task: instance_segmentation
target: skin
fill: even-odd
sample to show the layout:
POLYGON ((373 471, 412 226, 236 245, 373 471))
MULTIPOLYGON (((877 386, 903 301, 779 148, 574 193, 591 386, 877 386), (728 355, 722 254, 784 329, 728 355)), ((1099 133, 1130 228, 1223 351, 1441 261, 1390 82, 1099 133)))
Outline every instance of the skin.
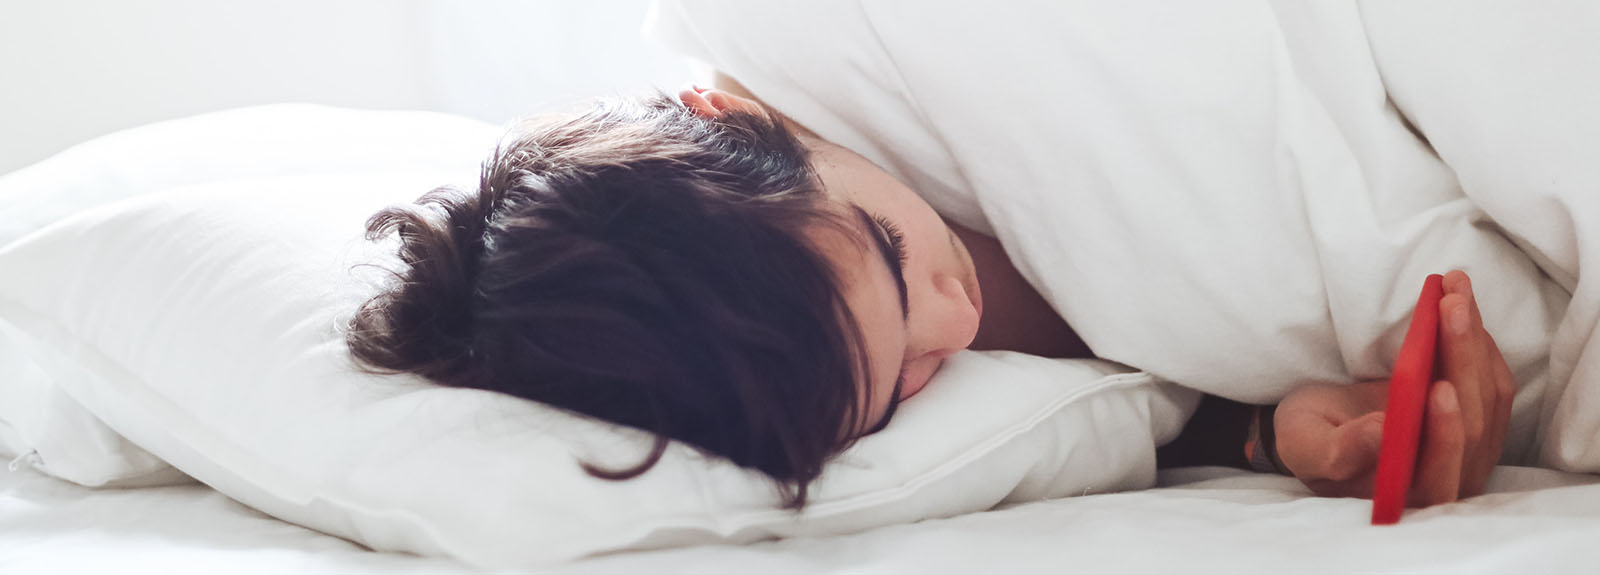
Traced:
MULTIPOLYGON (((841 273, 846 301, 860 324, 872 373, 862 389, 869 431, 886 420, 896 403, 921 392, 946 358, 960 349, 1007 349, 1051 357, 1093 357, 1085 344, 1011 264, 1002 247, 992 238, 945 222, 925 201, 878 166, 791 123, 813 153, 815 168, 848 227, 845 231, 819 230, 812 239, 841 273), (905 287, 904 301, 894 271, 896 258, 884 249, 886 234, 874 220, 883 219, 899 231, 907 258, 899 272, 905 287)), ((1516 383, 1492 337, 1484 329, 1468 275, 1454 270, 1444 277, 1445 296, 1439 304, 1443 326, 1439 347, 1441 379, 1430 387, 1417 468, 1409 500, 1413 506, 1428 506, 1480 494, 1502 451, 1516 383)), ((1381 435, 1387 380, 1351 384, 1312 384, 1295 389, 1278 405, 1275 424, 1279 457, 1293 474, 1320 496, 1370 498, 1381 435)), ((685 105, 711 117, 733 108, 762 114, 766 108, 734 81, 719 75, 719 89, 685 88, 679 95, 685 105)))

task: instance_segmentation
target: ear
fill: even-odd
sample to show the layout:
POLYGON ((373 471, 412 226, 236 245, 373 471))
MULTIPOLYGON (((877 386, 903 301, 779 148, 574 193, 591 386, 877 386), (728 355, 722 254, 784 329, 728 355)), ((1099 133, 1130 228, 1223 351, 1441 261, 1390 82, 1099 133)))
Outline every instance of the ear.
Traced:
POLYGON ((717 118, 727 111, 735 110, 758 114, 762 112, 760 105, 750 100, 743 98, 715 89, 707 89, 692 85, 680 91, 679 97, 684 105, 699 115, 709 118, 717 118))
POLYGON ((679 94, 680 101, 688 108, 697 114, 707 118, 714 118, 719 115, 719 111, 703 94, 706 90, 692 85, 681 90, 679 94))

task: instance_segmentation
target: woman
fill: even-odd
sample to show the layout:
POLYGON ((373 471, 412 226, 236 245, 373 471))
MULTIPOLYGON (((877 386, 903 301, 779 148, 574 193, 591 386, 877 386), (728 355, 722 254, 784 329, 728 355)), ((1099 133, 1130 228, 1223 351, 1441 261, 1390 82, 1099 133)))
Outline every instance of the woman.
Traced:
MULTIPOLYGON (((586 112, 524 126, 486 163, 478 191, 435 190, 413 206, 389 207, 369 220, 369 236, 400 236, 403 282, 365 304, 349 337, 356 358, 379 371, 417 373, 445 384, 501 391, 657 433, 655 450, 635 467, 617 470, 585 467, 600 478, 625 479, 648 471, 672 438, 770 475, 797 508, 829 457, 888 423, 898 403, 924 389, 946 357, 962 349, 1005 349, 1056 357, 1092 357, 1090 350, 1015 269, 996 240, 947 223, 911 190, 871 162, 788 121, 729 80, 716 90, 692 87, 670 97, 599 103, 586 112)), ((1178 441, 1161 452, 1169 464, 1242 463, 1295 475, 1321 495, 1368 495, 1381 427, 1385 383, 1303 386, 1273 411, 1209 399, 1178 441)), ((1413 502, 1425 506, 1479 493, 1501 450, 1514 381, 1477 315, 1468 278, 1456 271, 1446 281, 1443 380, 1432 387, 1413 502)))

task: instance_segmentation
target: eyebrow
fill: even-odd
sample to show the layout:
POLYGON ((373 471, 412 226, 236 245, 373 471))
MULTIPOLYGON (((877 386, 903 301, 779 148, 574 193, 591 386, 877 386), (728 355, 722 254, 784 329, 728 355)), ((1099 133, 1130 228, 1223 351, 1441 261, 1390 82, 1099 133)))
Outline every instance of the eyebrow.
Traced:
POLYGON ((908 290, 896 251, 887 238, 881 226, 872 215, 858 205, 852 205, 858 217, 866 228, 873 240, 877 250, 896 283, 903 318, 909 318, 908 295, 908 290))

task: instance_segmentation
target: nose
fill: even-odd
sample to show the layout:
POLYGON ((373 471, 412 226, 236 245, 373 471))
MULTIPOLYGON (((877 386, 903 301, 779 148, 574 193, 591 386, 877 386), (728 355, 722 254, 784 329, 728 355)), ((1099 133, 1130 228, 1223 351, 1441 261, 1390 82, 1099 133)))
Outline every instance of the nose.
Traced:
POLYGON ((971 345, 978 330, 980 314, 964 283, 958 276, 950 274, 941 274, 934 276, 931 290, 926 290, 925 301, 912 303, 914 325, 910 326, 912 333, 910 355, 914 357, 932 356, 942 359, 971 345))

